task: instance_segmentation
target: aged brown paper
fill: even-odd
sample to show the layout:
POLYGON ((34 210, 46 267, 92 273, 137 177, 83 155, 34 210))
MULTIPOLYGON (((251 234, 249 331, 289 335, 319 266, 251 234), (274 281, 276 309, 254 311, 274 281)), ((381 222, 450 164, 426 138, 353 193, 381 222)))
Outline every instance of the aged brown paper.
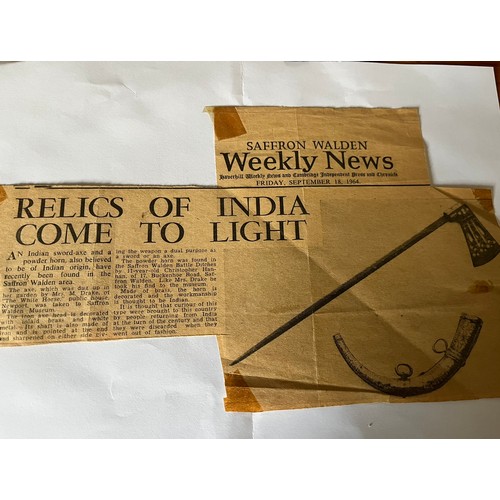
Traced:
POLYGON ((337 186, 390 184, 395 185, 430 184, 428 166, 417 108, 331 108, 309 107, 225 107, 206 108, 212 117, 214 125, 217 184, 222 187, 243 186, 315 186, 326 185, 337 186))
POLYGON ((4 186, 0 191, 1 241, 1 289, 0 346, 58 342, 186 335, 217 335, 226 378, 228 410, 255 411, 381 401, 428 401, 500 396, 500 301, 498 288, 500 278, 499 231, 492 209, 491 193, 487 190, 433 188, 429 186, 354 186, 348 190, 324 187, 230 188, 107 186, 4 186), (247 350, 349 281, 352 286, 323 304, 261 348, 234 364, 247 350), (380 263, 388 253, 393 259, 380 263))
POLYGON ((220 249, 210 242, 211 232, 210 218, 217 215, 216 193, 210 190, 113 186, 5 186, 0 208, 3 235, 0 245, 2 260, 2 298, 0 322, 0 345, 19 345, 58 342, 222 333, 224 329, 224 302, 223 281, 220 277, 223 264, 220 249))
POLYGON ((500 232, 493 214, 490 194, 488 190, 438 189, 429 187, 381 188, 364 187, 350 190, 308 189, 306 193, 319 198, 323 241, 304 250, 296 248, 239 253, 244 267, 226 255, 225 274, 240 283, 239 294, 226 294, 226 336, 219 337, 227 388, 226 408, 231 411, 259 411, 336 405, 348 403, 434 401, 498 397, 500 389, 500 296, 498 290, 500 275, 500 232), (402 250, 399 255, 243 360, 230 366, 253 346, 315 303, 367 269, 395 249, 402 250), (445 222, 406 250, 403 245, 444 216, 451 209, 453 214, 463 214, 463 219, 445 222), (350 366, 342 355, 341 349, 349 358, 350 366))

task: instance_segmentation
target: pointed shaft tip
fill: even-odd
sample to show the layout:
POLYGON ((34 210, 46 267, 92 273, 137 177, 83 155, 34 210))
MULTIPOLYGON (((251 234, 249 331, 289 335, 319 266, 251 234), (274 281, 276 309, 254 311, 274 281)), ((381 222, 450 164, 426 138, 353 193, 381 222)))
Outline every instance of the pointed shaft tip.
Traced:
POLYGON ((231 362, 230 361, 229 366, 233 366, 237 364, 245 358, 243 356, 239 356, 241 357, 237 358, 231 362))

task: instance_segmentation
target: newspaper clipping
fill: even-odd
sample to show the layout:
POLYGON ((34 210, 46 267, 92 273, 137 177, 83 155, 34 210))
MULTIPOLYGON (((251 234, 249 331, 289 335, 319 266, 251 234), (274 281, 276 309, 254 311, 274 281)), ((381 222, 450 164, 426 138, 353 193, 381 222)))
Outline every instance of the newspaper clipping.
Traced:
POLYGON ((500 235, 489 189, 431 187, 417 109, 365 109, 208 107, 214 123, 218 187, 35 185, 0 186, 1 237, 0 242, 0 347, 53 343, 192 335, 217 335, 227 390, 225 404, 227 411, 259 411, 376 402, 436 401, 500 397, 500 256, 500 235))
POLYGON ((380 401, 422 401, 500 396, 499 326, 500 232, 492 211, 491 194, 488 190, 440 189, 424 186, 353 187, 345 190, 327 187, 231 188, 104 186, 4 186, 1 190, 0 212, 2 221, 0 346, 14 346, 46 343, 189 335, 214 335, 218 337, 227 386, 227 410, 254 411, 380 401))
POLYGON ((217 184, 222 187, 241 186, 314 186, 397 185, 429 184, 428 165, 417 108, 380 108, 256 107, 213 107, 206 109, 212 117, 214 125, 217 184))

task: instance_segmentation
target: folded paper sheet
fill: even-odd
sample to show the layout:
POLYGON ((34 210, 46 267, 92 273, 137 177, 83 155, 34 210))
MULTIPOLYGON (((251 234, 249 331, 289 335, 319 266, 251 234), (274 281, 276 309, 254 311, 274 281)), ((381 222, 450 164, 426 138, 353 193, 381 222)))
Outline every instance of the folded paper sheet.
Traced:
POLYGON ((500 232, 493 213, 489 190, 439 189, 428 186, 364 186, 334 189, 329 187, 234 188, 230 189, 117 186, 3 186, 0 206, 2 241, 0 342, 2 346, 57 342, 182 335, 217 335, 226 377, 228 410, 254 411, 380 401, 424 401, 500 396, 499 327, 500 232), (236 364, 239 357, 279 328, 281 334, 236 364), (342 293, 332 299, 332 292, 343 286, 342 293))

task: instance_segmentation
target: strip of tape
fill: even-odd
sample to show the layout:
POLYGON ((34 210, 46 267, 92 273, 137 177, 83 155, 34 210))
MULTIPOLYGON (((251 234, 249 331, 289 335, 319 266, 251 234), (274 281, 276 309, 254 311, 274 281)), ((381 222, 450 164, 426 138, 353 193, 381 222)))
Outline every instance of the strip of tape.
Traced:
POLYGON ((485 210, 489 212, 493 212, 494 208, 493 206, 492 193, 490 189, 483 189, 477 188, 479 189, 472 189, 474 195, 476 199, 485 210))
POLYGON ((205 111, 211 114, 214 125, 214 132, 217 139, 220 140, 229 139, 243 135, 247 132, 235 107, 233 106, 218 106, 216 107, 206 107, 205 111))
POLYGON ((3 186, 0 186, 0 205, 6 198, 7 200, 7 194, 3 186))
POLYGON ((233 374, 224 373, 227 396, 224 401, 225 409, 227 411, 250 412, 262 412, 263 410, 261 406, 239 370, 236 370, 233 374))

